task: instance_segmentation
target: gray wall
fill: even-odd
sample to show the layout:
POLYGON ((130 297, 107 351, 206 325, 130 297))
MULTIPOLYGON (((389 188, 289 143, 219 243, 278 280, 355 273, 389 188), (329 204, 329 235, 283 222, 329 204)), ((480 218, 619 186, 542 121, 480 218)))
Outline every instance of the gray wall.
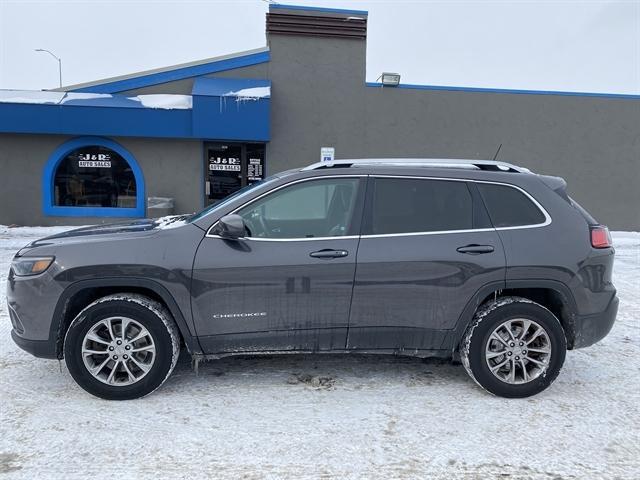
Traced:
MULTIPOLYGON (((0 209, 0 224, 37 225, 82 225, 112 222, 119 219, 100 217, 48 217, 43 215, 41 206, 42 202, 41 181, 44 167, 51 153, 60 145, 72 137, 53 135, 38 135, 0 134, 0 164, 1 168, 0 209)), ((110 137, 131 153, 136 159, 143 173, 146 187, 146 196, 163 196, 175 198, 176 212, 192 212, 203 207, 203 159, 202 142, 189 140, 174 140, 110 137)))
POLYGON ((599 220, 614 229, 640 230, 640 100, 628 98, 448 91, 370 87, 365 87, 365 43, 359 40, 271 35, 272 123, 272 138, 267 151, 267 167, 269 173, 318 161, 322 145, 336 147, 336 158, 387 157, 492 158, 502 142, 499 159, 527 167, 538 173, 562 176, 567 180, 570 194, 599 220))
MULTIPOLYGON (((119 92, 119 94, 131 96, 146 94, 177 94, 190 95, 192 92, 194 78, 188 78, 147 87, 119 92)), ((269 63, 264 63, 253 65, 232 70, 224 71, 209 75, 205 75, 205 77, 238 78, 258 78, 265 79, 269 78, 269 63)))
POLYGON ((367 88, 365 155, 391 156, 399 153, 410 156, 461 158, 492 158, 502 142, 499 159, 527 167, 538 173, 561 176, 567 180, 569 193, 600 221, 616 229, 639 229, 640 222, 640 101, 627 99, 567 96, 450 92, 367 88))

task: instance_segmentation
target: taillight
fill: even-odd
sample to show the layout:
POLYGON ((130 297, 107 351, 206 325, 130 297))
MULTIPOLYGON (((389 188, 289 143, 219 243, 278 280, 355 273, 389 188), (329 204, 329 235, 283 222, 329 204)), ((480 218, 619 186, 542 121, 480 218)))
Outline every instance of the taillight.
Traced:
POLYGON ((608 229, 606 226, 599 225, 595 226, 592 226, 590 230, 591 238, 591 244, 593 248, 608 248, 612 246, 612 242, 610 234, 608 229))

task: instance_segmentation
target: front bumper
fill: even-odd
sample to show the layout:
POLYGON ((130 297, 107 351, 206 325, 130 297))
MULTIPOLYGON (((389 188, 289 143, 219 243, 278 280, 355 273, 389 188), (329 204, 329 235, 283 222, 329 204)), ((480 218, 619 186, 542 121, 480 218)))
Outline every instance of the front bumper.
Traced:
POLYGON ((48 340, 32 340, 23 338, 18 335, 15 330, 11 330, 11 336, 14 342, 23 350, 37 357, 43 358, 56 359, 57 357, 56 346, 55 342, 48 340))
POLYGON ((590 346, 604 338, 611 330, 616 318, 619 304, 619 300, 617 296, 613 296, 607 308, 602 313, 588 315, 576 316, 573 325, 572 342, 570 338, 570 347, 574 349, 582 348, 590 346))
POLYGON ((39 275, 20 277, 15 275, 11 268, 7 281, 7 303, 12 329, 11 336, 15 343, 24 350, 38 357, 51 358, 56 358, 57 327, 53 323, 53 313, 64 287, 56 281, 54 276, 58 269, 54 262, 47 271, 39 275))

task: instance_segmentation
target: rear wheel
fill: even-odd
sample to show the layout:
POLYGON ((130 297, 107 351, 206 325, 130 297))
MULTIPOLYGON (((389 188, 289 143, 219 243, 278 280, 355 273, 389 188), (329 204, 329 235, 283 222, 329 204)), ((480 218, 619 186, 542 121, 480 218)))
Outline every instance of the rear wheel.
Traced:
POLYGON ((479 385, 491 393, 500 396, 513 398, 526 397, 537 394, 548 387, 557 377, 564 362, 566 351, 566 340, 564 331, 558 319, 546 308, 528 299, 517 297, 503 297, 480 308, 465 335, 460 350, 462 363, 469 374, 479 385))
POLYGON ((65 361, 74 380, 89 393, 105 399, 122 400, 142 397, 154 391, 167 379, 175 366, 179 353, 179 333, 171 315, 163 305, 147 297, 136 294, 115 294, 97 300, 87 307, 73 320, 66 335, 64 345, 65 361))

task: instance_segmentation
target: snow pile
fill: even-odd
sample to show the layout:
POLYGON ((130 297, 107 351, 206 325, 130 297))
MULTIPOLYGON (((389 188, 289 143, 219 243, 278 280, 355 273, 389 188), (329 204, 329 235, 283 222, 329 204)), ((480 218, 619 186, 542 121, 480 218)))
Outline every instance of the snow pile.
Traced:
POLYGON ((164 229, 175 228, 184 225, 188 223, 187 221, 191 214, 183 215, 171 215, 158 218, 154 220, 154 224, 157 228, 164 229))
POLYGON ((113 98, 113 95, 109 94, 91 93, 85 93, 83 92, 79 93, 71 92, 67 92, 66 94, 60 103, 63 104, 67 103, 71 101, 80 100, 89 100, 96 99, 113 98))
MULTIPOLYGON (((200 364, 199 376, 192 371, 189 357, 183 355, 164 386, 148 397, 135 401, 109 402, 93 398, 75 385, 63 362, 36 359, 12 343, 6 302, 0 300, 0 475, 4 479, 84 479, 93 471, 98 478, 174 479, 183 478, 244 478, 439 479, 464 480, 490 478, 533 479, 636 479, 640 470, 640 445, 638 434, 638 405, 640 401, 640 233, 613 233, 616 255, 613 280, 620 298, 620 310, 612 331, 605 339, 590 348, 569 352, 561 374, 549 389, 532 398, 511 400, 491 396, 475 385, 460 365, 391 356, 309 355, 232 358, 200 364)), ((0 292, 5 292, 8 267, 15 252, 30 241, 66 228, 0 228, 0 292)))
POLYGON ((255 101, 259 100, 263 98, 270 98, 270 89, 269 85, 264 87, 255 87, 243 89, 236 91, 232 91, 228 92, 223 95, 225 97, 236 97, 236 102, 249 101, 255 101))
POLYGON ((135 97, 130 97, 131 100, 138 101, 146 108, 163 109, 192 109, 192 97, 189 95, 167 94, 148 94, 146 95, 139 95, 135 97))
POLYGON ((140 103, 142 107, 157 109, 192 109, 192 97, 189 95, 167 94, 152 94, 129 97, 108 94, 42 91, 0 90, 0 103, 44 104, 55 105, 62 105, 73 101, 82 100, 86 100, 118 98, 129 100, 140 103))
POLYGON ((0 90, 0 103, 15 103, 38 104, 59 104, 65 95, 65 92, 39 91, 7 90, 0 90))

